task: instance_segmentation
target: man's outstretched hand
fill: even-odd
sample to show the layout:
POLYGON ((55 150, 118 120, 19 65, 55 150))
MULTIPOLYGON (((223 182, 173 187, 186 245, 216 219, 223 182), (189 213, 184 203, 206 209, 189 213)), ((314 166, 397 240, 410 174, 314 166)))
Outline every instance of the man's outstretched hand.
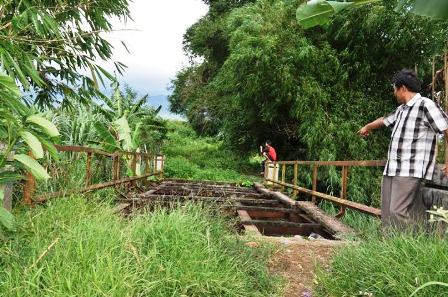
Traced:
POLYGON ((442 166, 442 170, 446 177, 448 177, 448 164, 447 162, 443 168, 442 166))
POLYGON ((358 132, 358 133, 361 137, 365 137, 369 136, 370 132, 368 128, 366 128, 366 126, 362 127, 358 132))

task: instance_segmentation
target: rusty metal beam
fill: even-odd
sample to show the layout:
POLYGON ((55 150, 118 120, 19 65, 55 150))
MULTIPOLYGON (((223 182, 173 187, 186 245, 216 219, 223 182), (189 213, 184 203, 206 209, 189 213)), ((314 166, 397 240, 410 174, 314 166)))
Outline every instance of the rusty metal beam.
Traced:
POLYGON ((276 164, 282 165, 283 164, 291 165, 295 164, 302 165, 307 165, 328 166, 345 166, 374 167, 381 167, 385 166, 386 162, 387 161, 381 160, 366 160, 364 161, 276 161, 276 164))
POLYGON ((74 194, 77 193, 83 193, 92 191, 104 188, 111 187, 116 185, 134 181, 146 178, 150 176, 155 175, 151 173, 152 174, 146 174, 141 176, 124 178, 119 180, 102 183, 96 184, 86 187, 82 189, 78 189, 66 191, 63 191, 48 193, 43 194, 35 198, 34 201, 41 203, 46 201, 49 199, 61 196, 74 194))
POLYGON ((255 204, 279 204, 278 200, 270 199, 255 199, 237 198, 209 197, 204 197, 184 196, 168 195, 164 195, 150 194, 152 195, 139 196, 142 198, 131 199, 128 201, 137 201, 141 200, 142 202, 147 203, 153 200, 160 200, 170 202, 168 201, 191 200, 195 200, 209 202, 230 202, 228 203, 237 202, 255 204))
POLYGON ((55 145, 56 149, 60 152, 79 152, 92 153, 100 155, 102 155, 110 157, 114 156, 114 154, 98 149, 80 146, 73 146, 59 145, 55 145))

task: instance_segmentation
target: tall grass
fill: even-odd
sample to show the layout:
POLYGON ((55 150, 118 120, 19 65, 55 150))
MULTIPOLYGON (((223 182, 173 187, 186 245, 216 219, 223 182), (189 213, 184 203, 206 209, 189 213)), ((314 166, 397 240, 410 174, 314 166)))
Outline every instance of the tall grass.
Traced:
POLYGON ((262 180, 258 177, 254 176, 260 172, 260 165, 257 163, 251 163, 249 158, 245 156, 241 156, 225 148, 222 142, 215 137, 198 137, 193 130, 187 123, 175 121, 168 122, 169 129, 168 138, 163 148, 163 152, 167 157, 165 171, 166 177, 186 178, 186 179, 226 181, 237 182, 241 183, 262 180))
POLYGON ((19 231, 8 240, 0 243, 0 296, 272 296, 279 294, 278 280, 268 275, 266 264, 270 251, 264 248, 251 249, 240 242, 228 229, 225 220, 211 215, 200 207, 189 206, 168 211, 159 209, 150 214, 143 214, 129 221, 113 214, 110 206, 86 200, 80 196, 51 201, 47 205, 18 214, 19 231))
MULTIPOLYGON (((445 238, 438 237, 433 235, 400 233, 397 232, 382 238, 372 237, 358 244, 345 249, 341 249, 336 255, 329 271, 321 270, 317 280, 316 296, 373 296, 377 297, 384 296, 410 296, 415 289, 429 281, 448 282, 448 244, 445 238)), ((448 288, 441 286, 429 286, 418 292, 417 296, 426 297, 448 296, 448 288)))

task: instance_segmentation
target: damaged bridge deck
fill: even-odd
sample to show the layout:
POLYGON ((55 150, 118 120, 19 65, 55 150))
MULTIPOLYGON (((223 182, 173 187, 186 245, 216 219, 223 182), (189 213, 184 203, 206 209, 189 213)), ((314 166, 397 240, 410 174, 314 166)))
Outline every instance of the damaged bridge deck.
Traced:
POLYGON ((346 233, 353 233, 353 231, 334 218, 327 215, 312 203, 295 201, 283 194, 266 189, 260 183, 252 187, 242 187, 235 184, 204 181, 194 181, 167 179, 149 188, 146 192, 120 200, 119 210, 130 213, 138 209, 159 206, 170 206, 174 204, 181 204, 191 201, 197 201, 203 203, 211 203, 218 204, 217 208, 238 218, 238 229, 254 235, 267 236, 308 236, 313 233, 327 239, 335 239, 346 233))

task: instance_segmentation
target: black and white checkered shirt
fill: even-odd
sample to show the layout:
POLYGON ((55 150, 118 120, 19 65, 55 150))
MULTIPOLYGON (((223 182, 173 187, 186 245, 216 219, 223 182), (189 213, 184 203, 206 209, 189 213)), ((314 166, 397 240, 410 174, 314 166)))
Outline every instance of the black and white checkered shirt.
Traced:
POLYGON ((384 118, 384 124, 388 127, 392 127, 392 134, 388 154, 388 160, 383 174, 387 176, 400 176, 422 178, 431 180, 435 165, 436 136, 444 131, 448 129, 448 116, 439 108, 435 102, 418 94, 417 94, 406 104, 400 105, 395 111, 384 118))

